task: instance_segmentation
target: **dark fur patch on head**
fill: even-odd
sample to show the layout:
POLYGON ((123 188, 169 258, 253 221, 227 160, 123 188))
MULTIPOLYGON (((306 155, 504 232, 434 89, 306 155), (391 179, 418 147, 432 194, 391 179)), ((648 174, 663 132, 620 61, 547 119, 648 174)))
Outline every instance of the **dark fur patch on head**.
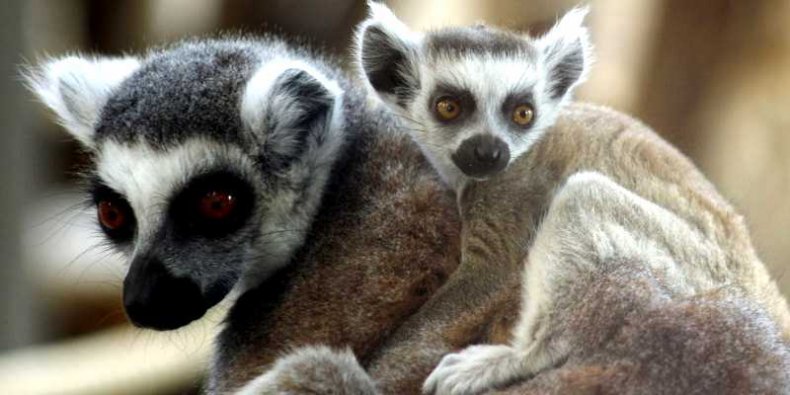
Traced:
POLYGON ((238 110, 241 93, 255 63, 256 55, 251 44, 239 43, 235 44, 207 42, 203 43, 191 43, 154 55, 144 63, 142 67, 120 86, 117 93, 108 100, 97 127, 96 137, 98 141, 108 138, 127 143, 142 138, 154 147, 170 146, 195 135, 202 135, 217 141, 238 141, 242 128, 238 110))
POLYGON ((451 124, 456 127, 472 116, 477 111, 477 105, 475 97, 468 89, 441 82, 437 84, 428 104, 428 111, 434 115, 434 119, 441 125, 447 125, 451 124), (445 97, 449 97, 457 101, 461 107, 459 116, 451 121, 446 121, 439 118, 436 114, 436 104, 438 100, 445 97))
POLYGON ((509 125, 514 132, 519 133, 523 133, 534 125, 539 115, 539 110, 536 105, 535 97, 533 91, 513 91, 506 96, 501 108, 503 119, 507 120, 509 125), (533 110, 533 119, 528 125, 522 126, 516 126, 512 121, 513 112, 515 111, 516 107, 521 105, 526 104, 531 106, 533 110))
POLYGON ((429 33, 426 37, 426 43, 429 53, 445 56, 459 57, 469 55, 477 56, 486 54, 508 56, 526 56, 533 59, 536 55, 535 50, 529 41, 514 33, 500 30, 485 26, 476 25, 471 27, 460 27, 448 28, 429 33))

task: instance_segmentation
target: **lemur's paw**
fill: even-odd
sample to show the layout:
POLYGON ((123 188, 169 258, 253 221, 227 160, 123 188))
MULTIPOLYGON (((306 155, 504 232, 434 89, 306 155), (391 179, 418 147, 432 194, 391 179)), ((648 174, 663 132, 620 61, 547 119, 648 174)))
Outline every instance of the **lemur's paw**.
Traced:
POLYGON ((299 348, 277 360, 269 370, 243 387, 236 395, 284 394, 295 395, 309 394, 368 395, 378 394, 374 382, 359 364, 351 350, 336 351, 324 346, 299 348))
POLYGON ((477 394, 510 382, 521 375, 522 357, 513 347, 498 345, 482 345, 469 347, 459 352, 446 355, 426 380, 422 389, 424 394, 443 395, 470 395, 477 394))

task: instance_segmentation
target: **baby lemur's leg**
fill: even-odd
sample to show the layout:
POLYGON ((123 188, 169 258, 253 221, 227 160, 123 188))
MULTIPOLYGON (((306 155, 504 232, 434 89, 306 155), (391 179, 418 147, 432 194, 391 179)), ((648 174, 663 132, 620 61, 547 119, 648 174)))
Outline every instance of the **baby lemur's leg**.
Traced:
MULTIPOLYGON (((543 370, 557 365, 585 345, 575 342, 576 332, 567 325, 589 286, 586 282, 596 273, 606 271, 608 266, 624 262, 648 262, 652 269, 660 271, 674 292, 683 293, 693 292, 693 284, 686 284, 685 277, 674 263, 677 258, 690 263, 704 259, 716 258, 715 248, 677 216, 634 194, 599 173, 584 172, 572 176, 556 195, 531 249, 523 280, 523 308, 512 346, 473 346, 459 353, 446 356, 425 383, 423 392, 441 394, 473 394, 530 377, 543 370)), ((595 305, 593 300, 593 306, 604 310, 608 307, 595 305)), ((605 329, 586 328, 590 331, 605 329)))
POLYGON ((436 294, 392 334, 374 356, 367 361, 368 370, 385 392, 394 394, 418 392, 424 380, 444 355, 486 337, 486 331, 499 308, 512 308, 512 317, 517 314, 518 306, 512 302, 513 295, 517 293, 523 259, 535 228, 535 217, 546 200, 545 192, 526 185, 506 185, 513 193, 523 197, 518 204, 492 211, 489 206, 480 202, 491 198, 490 187, 483 186, 478 190, 467 190, 462 198, 462 213, 464 228, 462 232, 462 258, 458 268, 436 294), (504 306, 509 302, 513 307, 504 306))

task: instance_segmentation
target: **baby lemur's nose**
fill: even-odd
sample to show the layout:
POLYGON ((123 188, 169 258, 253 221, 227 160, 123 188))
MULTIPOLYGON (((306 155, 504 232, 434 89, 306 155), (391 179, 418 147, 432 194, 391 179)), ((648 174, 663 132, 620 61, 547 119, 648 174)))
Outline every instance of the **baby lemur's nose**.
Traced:
POLYGON ((479 145, 474 148, 474 152, 476 160, 480 162, 495 162, 501 157, 501 153, 500 148, 494 145, 486 144, 484 145, 479 145))
POLYGON ((451 157, 456 166, 467 176, 475 178, 487 178, 505 169, 507 166, 510 156, 509 147, 504 141, 492 135, 486 134, 480 134, 469 138, 463 142, 458 149, 451 157))

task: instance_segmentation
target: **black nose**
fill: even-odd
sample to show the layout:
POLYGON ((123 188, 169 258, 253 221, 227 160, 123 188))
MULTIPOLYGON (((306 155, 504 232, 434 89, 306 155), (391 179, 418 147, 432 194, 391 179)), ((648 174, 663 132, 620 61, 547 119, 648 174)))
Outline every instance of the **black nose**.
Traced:
POLYGON ((472 137, 464 141, 458 149, 451 157, 456 166, 467 176, 478 178, 485 178, 493 175, 505 169, 508 163, 510 155, 508 145, 500 139, 494 136, 485 134, 481 134, 472 137))
POLYGON ((141 256, 134 260, 124 281, 123 298, 126 313, 131 322, 136 326, 158 330, 167 330, 179 328, 204 315, 207 309, 199 285, 187 278, 173 276, 158 258, 147 256, 141 256))

